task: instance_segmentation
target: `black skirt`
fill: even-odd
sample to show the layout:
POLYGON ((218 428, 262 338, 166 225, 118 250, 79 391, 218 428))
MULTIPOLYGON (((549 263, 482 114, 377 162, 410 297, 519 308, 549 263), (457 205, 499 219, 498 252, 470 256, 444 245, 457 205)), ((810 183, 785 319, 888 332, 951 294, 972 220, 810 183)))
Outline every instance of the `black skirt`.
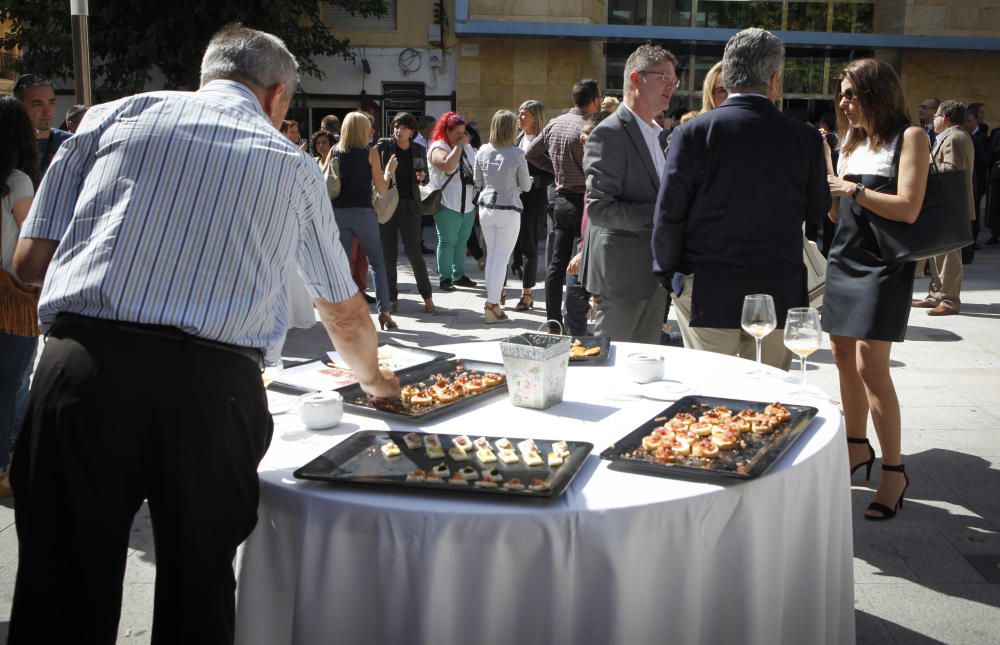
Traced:
MULTIPOLYGON (((916 262, 886 264, 880 257, 879 248, 867 218, 876 216, 849 198, 841 197, 839 208, 839 217, 828 259, 826 288, 823 302, 822 327, 828 333, 852 338, 900 342, 904 340, 911 306, 916 262)), ((885 185, 890 178, 866 175, 861 180, 869 188, 885 185)))

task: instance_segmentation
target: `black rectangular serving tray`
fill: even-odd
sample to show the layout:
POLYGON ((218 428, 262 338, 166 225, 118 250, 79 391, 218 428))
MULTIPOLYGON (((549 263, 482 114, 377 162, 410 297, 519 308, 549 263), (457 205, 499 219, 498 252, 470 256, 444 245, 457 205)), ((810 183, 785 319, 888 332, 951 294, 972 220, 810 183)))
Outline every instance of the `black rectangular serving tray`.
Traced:
POLYGON ((604 365, 608 363, 610 356, 610 349, 611 339, 607 336, 573 336, 572 341, 579 341, 587 350, 597 346, 601 347, 601 354, 593 357, 574 357, 571 355, 569 359, 570 364, 583 365, 604 365))
MULTIPOLYGON (((492 496, 542 498, 554 498, 564 492, 593 449, 592 443, 567 441, 570 454, 561 466, 553 469, 546 465, 529 467, 522 462, 510 465, 498 461, 495 465, 502 474, 505 483, 514 477, 520 478, 526 487, 524 491, 514 491, 501 488, 478 488, 471 482, 465 486, 456 486, 448 483, 432 484, 406 481, 406 474, 418 467, 426 471, 435 465, 444 462, 452 472, 465 466, 471 466, 481 473, 485 469, 472 452, 468 462, 457 462, 446 454, 456 435, 438 434, 446 458, 433 460, 427 457, 424 448, 408 449, 402 437, 409 431, 387 431, 363 430, 353 434, 326 452, 294 471, 293 476, 299 479, 340 483, 413 488, 425 490, 483 494, 492 496), (391 439, 398 445, 402 455, 389 459, 382 454, 380 446, 391 439), (549 485, 549 490, 537 492, 526 489, 528 485, 534 478, 545 479, 549 485)), ((544 459, 551 448, 553 441, 534 439, 544 459)), ((507 437, 515 445, 524 438, 507 437)), ((498 437, 486 437, 493 446, 498 437)))
MULTIPOLYGON (((508 392, 506 377, 502 384, 461 398, 448 404, 436 403, 432 406, 404 407, 399 399, 391 406, 373 406, 359 384, 355 383, 338 389, 344 399, 345 408, 353 412, 389 420, 415 422, 437 417, 475 404, 485 398, 508 392)), ((455 358, 450 358, 408 368, 397 373, 401 386, 427 381, 432 374, 453 375, 458 363, 466 370, 484 373, 489 372, 505 375, 504 366, 498 363, 487 362, 455 358)))
POLYGON ((752 479, 765 475, 786 450, 800 438, 818 411, 813 407, 782 404, 791 414, 790 419, 769 435, 740 434, 748 443, 747 448, 721 452, 719 459, 709 460, 692 457, 673 464, 661 464, 624 456, 625 454, 640 447, 642 438, 664 422, 655 419, 664 417, 668 419, 681 412, 689 412, 696 417, 700 416, 699 411, 704 406, 710 409, 719 406, 728 406, 734 413, 747 408, 761 412, 770 403, 694 395, 689 395, 682 398, 604 450, 600 456, 615 463, 618 468, 644 474, 664 477, 752 479), (741 462, 745 463, 744 470, 737 470, 741 462))

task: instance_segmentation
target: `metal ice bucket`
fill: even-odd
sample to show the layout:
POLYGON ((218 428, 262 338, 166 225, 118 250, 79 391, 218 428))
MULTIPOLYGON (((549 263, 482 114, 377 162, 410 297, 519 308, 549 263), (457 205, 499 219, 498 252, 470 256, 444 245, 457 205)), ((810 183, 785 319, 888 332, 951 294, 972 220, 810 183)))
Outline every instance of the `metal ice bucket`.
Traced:
POLYGON ((512 403, 516 406, 537 409, 544 409, 562 401, 566 378, 571 340, 568 336, 560 336, 529 332, 501 341, 501 349, 512 403))

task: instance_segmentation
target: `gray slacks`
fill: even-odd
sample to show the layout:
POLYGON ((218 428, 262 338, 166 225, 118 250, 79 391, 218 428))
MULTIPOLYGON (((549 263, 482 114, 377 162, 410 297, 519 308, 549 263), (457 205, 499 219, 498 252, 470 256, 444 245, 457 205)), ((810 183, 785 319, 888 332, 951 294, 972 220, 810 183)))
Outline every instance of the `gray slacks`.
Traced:
POLYGON ((596 306, 595 336, 609 336, 612 340, 653 344, 659 344, 665 312, 667 292, 658 284, 650 297, 644 299, 624 297, 612 295, 595 294, 596 306))

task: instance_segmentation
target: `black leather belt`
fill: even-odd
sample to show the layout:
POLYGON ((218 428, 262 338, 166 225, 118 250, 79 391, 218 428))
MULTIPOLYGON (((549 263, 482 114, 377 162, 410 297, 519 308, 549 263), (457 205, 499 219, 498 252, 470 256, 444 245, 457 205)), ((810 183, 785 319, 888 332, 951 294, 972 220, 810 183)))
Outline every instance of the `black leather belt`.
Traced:
POLYGON ((253 362, 259 369, 263 369, 263 355, 260 349, 233 345, 199 337, 189 334, 175 327, 145 324, 89 317, 71 313, 60 313, 53 324, 53 330, 58 326, 65 326, 70 328, 93 329, 139 335, 143 335, 159 339, 176 341, 204 348, 228 352, 245 358, 253 362))

